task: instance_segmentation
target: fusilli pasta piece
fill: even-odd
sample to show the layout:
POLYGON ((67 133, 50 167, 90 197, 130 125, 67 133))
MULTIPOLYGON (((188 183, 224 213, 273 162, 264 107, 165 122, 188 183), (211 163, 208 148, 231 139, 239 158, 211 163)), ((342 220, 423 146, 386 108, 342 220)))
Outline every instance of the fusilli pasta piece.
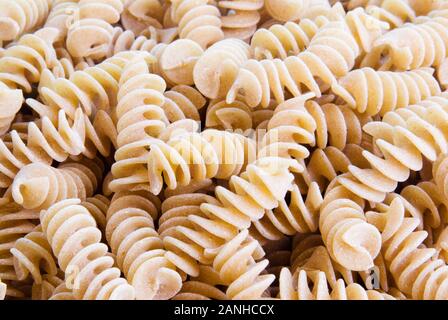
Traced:
POLYGON ((222 24, 222 29, 226 38, 234 38, 244 40, 248 40, 254 33, 260 20, 260 14, 259 12, 265 3, 264 0, 221 0, 217 1, 218 7, 225 11, 221 18, 222 24))
POLYGON ((49 209, 41 211, 40 218, 42 228, 51 246, 61 268, 67 275, 73 275, 73 294, 75 298, 86 300, 132 300, 136 296, 133 287, 128 284, 126 280, 120 277, 120 269, 113 267, 114 259, 107 255, 108 250, 107 245, 101 243, 101 232, 96 226, 95 220, 87 209, 81 205, 80 199, 67 199, 52 205, 49 209))
POLYGON ((300 20, 306 18, 313 18, 317 16, 321 15, 327 11, 331 8, 330 4, 328 0, 265 0, 265 6, 268 13, 275 19, 279 21, 295 21, 300 20))
POLYGON ((0 43, 3 41, 9 41, 14 40, 24 33, 29 32, 43 24, 49 13, 52 4, 52 0, 30 0, 16 1, 10 0, 8 1, 2 1, 0 8, 0 43))
POLYGON ((113 197, 107 215, 106 237, 110 246, 117 259, 117 263, 130 283, 135 289, 136 299, 168 299, 172 297, 182 288, 182 277, 177 273, 175 265, 165 257, 166 253, 163 243, 154 227, 154 221, 157 217, 160 204, 155 196, 145 192, 118 192, 113 197))

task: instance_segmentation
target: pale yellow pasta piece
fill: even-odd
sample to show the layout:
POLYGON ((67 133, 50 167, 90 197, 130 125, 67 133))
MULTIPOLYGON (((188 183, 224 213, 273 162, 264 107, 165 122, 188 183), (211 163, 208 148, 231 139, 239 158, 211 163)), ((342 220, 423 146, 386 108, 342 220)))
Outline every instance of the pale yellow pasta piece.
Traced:
POLYGON ((301 270, 296 278, 293 277, 288 269, 284 267, 280 275, 280 290, 279 297, 283 300, 395 300, 394 296, 375 290, 365 290, 361 285, 354 283, 346 285, 342 279, 339 279, 336 283, 335 287, 330 291, 328 288, 327 280, 324 272, 308 272, 304 270, 301 270), (310 285, 310 279, 312 283, 312 288, 310 285))
POLYGON ((14 40, 24 33, 32 31, 43 24, 49 13, 52 4, 52 0, 3 0, 0 5, 0 42, 14 40))
POLYGON ((68 199, 56 203, 48 209, 41 212, 40 217, 42 228, 52 248, 53 252, 58 259, 58 264, 65 273, 73 277, 73 281, 70 285, 73 295, 76 299, 91 300, 130 300, 135 298, 134 288, 128 284, 126 280, 120 277, 120 269, 113 267, 114 259, 107 255, 108 250, 107 245, 100 243, 101 237, 101 232, 96 226, 95 220, 87 209, 81 205, 79 199, 68 199))
POLYGON ((113 33, 113 29, 112 25, 120 20, 120 15, 124 8, 124 0, 80 0, 77 7, 75 16, 68 29, 66 44, 68 50, 73 57, 87 57, 95 59, 100 59, 106 56, 112 41, 113 33))
POLYGON ((243 101, 236 101, 228 105, 225 100, 218 99, 210 101, 210 102, 207 108, 205 124, 205 127, 226 130, 237 130, 239 129, 245 132, 253 127, 253 116, 252 109, 247 106, 243 101))
POLYGON ((215 130, 211 128, 200 133, 190 132, 185 132, 173 133, 166 142, 160 141, 154 142, 150 147, 150 151, 147 160, 147 174, 146 178, 149 183, 149 187, 152 193, 159 194, 165 182, 169 189, 174 189, 178 186, 187 185, 193 180, 201 180, 209 178, 228 179, 234 175, 238 174, 244 170, 245 166, 255 160, 256 154, 255 142, 239 134, 215 130))
POLYGON ((348 175, 338 178, 339 182, 358 196, 369 201, 380 202, 384 200, 386 193, 394 191, 398 183, 407 180, 411 171, 418 171, 422 169, 424 156, 429 162, 434 162, 440 154, 446 153, 447 143, 446 131, 444 127, 447 116, 446 110, 448 101, 447 97, 434 97, 423 101, 419 104, 389 112, 383 118, 381 122, 377 121, 365 124, 364 130, 374 138, 374 142, 381 152, 381 155, 375 155, 368 151, 362 153, 370 164, 369 168, 361 169, 355 166, 350 166, 348 175))
POLYGON ((384 116, 387 112, 410 105, 418 103, 430 97, 441 94, 440 86, 433 75, 434 70, 430 68, 424 68, 406 72, 399 72, 377 71, 370 68, 363 68, 352 71, 338 81, 338 84, 332 87, 333 92, 345 100, 351 108, 356 109, 360 114, 365 113, 372 116, 379 115, 384 116))
POLYGON ((206 50, 202 56, 198 60, 193 71, 193 77, 196 88, 205 96, 212 99, 221 98, 225 96, 230 88, 236 77, 239 69, 251 56, 251 51, 249 45, 242 41, 235 39, 226 39, 215 44, 206 50))
POLYGON ((102 177, 102 169, 93 161, 89 161, 84 164, 76 162, 63 163, 59 168, 54 168, 42 163, 34 163, 24 166, 17 174, 10 188, 11 195, 15 202, 28 209, 34 209, 38 210, 47 208, 53 204, 64 199, 75 197, 84 200, 88 197, 91 197, 97 189, 102 177))
POLYGON ((157 217, 160 204, 158 198, 146 192, 119 192, 113 196, 107 215, 106 237, 113 252, 116 256, 118 265, 131 285, 134 287, 136 299, 142 300, 155 299, 168 299, 172 297, 181 289, 182 279, 175 267, 165 256, 164 244, 155 229, 154 221, 157 217))
POLYGON ((255 58, 259 60, 265 58, 277 58, 284 59, 289 55, 297 55, 308 47, 312 39, 320 29, 332 20, 343 19, 345 13, 340 6, 335 5, 332 10, 328 14, 311 19, 302 19, 297 23, 289 21, 284 24, 274 24, 268 28, 259 28, 254 34, 251 39, 251 47, 254 51, 255 58))
POLYGON ((218 272, 223 283, 227 285, 226 294, 231 300, 236 300, 259 299, 274 280, 276 276, 269 274, 262 274, 269 263, 267 259, 256 262, 254 256, 260 245, 257 241, 248 237, 248 230, 243 230, 231 240, 224 245, 218 252, 213 262, 213 268, 218 272))
POLYGON ((40 224, 32 231, 22 238, 18 239, 15 243, 13 248, 10 249, 11 253, 14 257, 14 266, 17 277, 20 281, 26 280, 30 276, 32 277, 35 284, 38 285, 42 285, 44 280, 44 276, 56 276, 58 269, 55 259, 52 253, 51 248, 42 230, 40 224))
POLYGON ((42 282, 38 285, 35 281, 32 286, 32 290, 31 299, 34 300, 49 300, 53 295, 56 288, 63 283, 63 279, 58 275, 59 276, 48 275, 46 274, 42 276, 42 282))
POLYGON ((184 119, 191 119, 195 121, 200 121, 200 113, 199 113, 206 103, 206 100, 202 94, 198 90, 193 87, 186 85, 176 85, 169 90, 164 92, 165 100, 163 105, 163 109, 168 119, 171 123, 184 119))
POLYGON ((322 95, 322 91, 336 83, 336 78, 344 76, 355 66, 356 59, 360 56, 363 51, 368 51, 372 42, 381 33, 382 25, 360 9, 347 13, 343 21, 332 21, 328 23, 318 31, 311 41, 307 49, 295 56, 290 56, 283 60, 278 59, 248 60, 239 68, 238 73, 226 95, 227 103, 233 102, 237 94, 242 91, 249 106, 254 107, 260 105, 267 106, 271 97, 281 104, 285 99, 285 91, 294 97, 302 94, 303 89, 313 92, 318 98, 322 95), (374 22, 376 27, 371 28, 374 22))
POLYGON ((44 27, 49 27, 56 28, 59 32, 56 41, 64 45, 65 47, 65 42, 69 26, 73 23, 75 19, 79 19, 78 8, 78 0, 54 0, 52 6, 45 23, 44 27))
POLYGON ((187 281, 183 283, 182 288, 177 295, 172 298, 172 300, 228 300, 227 295, 219 289, 213 286, 203 282, 197 281, 187 281))
POLYGON ((381 236, 376 227, 368 223, 364 214, 363 208, 364 202, 344 187, 342 186, 337 186, 326 192, 324 202, 321 206, 319 221, 319 229, 322 235, 323 240, 331 257, 338 263, 348 270, 359 271, 364 271, 374 267, 374 260, 380 252, 381 246, 381 236))
POLYGON ((437 67, 441 65, 447 56, 448 38, 447 34, 448 22, 448 16, 437 16, 438 11, 434 11, 434 14, 421 18, 416 24, 406 24, 385 34, 374 42, 372 51, 363 58, 362 66, 368 66, 385 70, 391 69, 398 70, 410 70, 422 67, 437 67))
POLYGON ((328 0, 265 0, 265 6, 268 13, 276 20, 285 22, 288 21, 296 21, 300 19, 309 18, 313 18, 317 16, 322 14, 331 9, 330 4, 328 0))
MULTIPOLYGON (((203 194, 180 196, 167 201, 177 208, 176 200, 180 206, 176 209, 169 210, 170 214, 162 215, 163 232, 168 232, 168 236, 164 236, 164 244, 168 251, 167 258, 171 261, 181 270, 191 276, 202 278, 198 262, 204 264, 210 264, 221 246, 235 237, 241 231, 250 227, 251 221, 255 221, 261 218, 267 210, 271 210, 279 205, 278 203, 285 197, 286 193, 291 187, 293 176, 289 171, 299 172, 301 168, 295 161, 281 158, 266 157, 248 165, 244 173, 239 176, 235 175, 231 177, 228 188, 217 186, 215 190, 215 199, 203 194), (185 220, 183 214, 186 209, 191 207, 192 213, 185 220), (177 224, 181 224, 180 228, 169 228, 177 224), (176 217, 181 219, 176 223, 176 217)), ((165 209, 169 208, 167 203, 165 209)))
POLYGON ((121 15, 121 22, 124 28, 136 34, 140 34, 143 30, 149 27, 153 27, 160 28, 162 27, 164 11, 166 9, 164 6, 164 1, 156 0, 130 0, 125 3, 125 7, 121 15))
POLYGON ((217 0, 218 7, 225 11, 221 18, 223 31, 225 38, 234 38, 244 40, 248 40, 256 30, 261 17, 259 12, 265 1, 263 0, 217 0))
POLYGON ((221 28, 222 24, 220 11, 214 5, 208 4, 209 0, 171 0, 171 6, 169 11, 171 20, 178 25, 179 37, 182 39, 189 39, 194 41, 200 45, 204 49, 221 40, 224 38, 224 34, 221 28))
POLYGON ((7 285, 0 280, 0 300, 3 300, 5 298, 7 289, 7 285))
POLYGON ((448 295, 446 287, 448 276, 446 263, 442 260, 432 258, 437 250, 433 248, 427 248, 420 245, 427 236, 427 231, 417 230, 421 220, 412 216, 414 207, 407 202, 397 197, 392 197, 388 199, 389 206, 378 212, 368 212, 367 217, 382 231, 382 248, 386 262, 399 290, 411 299, 426 300, 446 300, 448 295))

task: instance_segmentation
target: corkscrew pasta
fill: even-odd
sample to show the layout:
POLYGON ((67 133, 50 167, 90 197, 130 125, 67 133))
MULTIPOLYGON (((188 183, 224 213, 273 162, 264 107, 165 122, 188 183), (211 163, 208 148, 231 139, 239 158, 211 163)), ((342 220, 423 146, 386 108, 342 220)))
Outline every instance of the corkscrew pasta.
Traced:
POLYGON ((395 300, 448 300, 448 75, 448 0, 0 0, 0 300, 395 300))

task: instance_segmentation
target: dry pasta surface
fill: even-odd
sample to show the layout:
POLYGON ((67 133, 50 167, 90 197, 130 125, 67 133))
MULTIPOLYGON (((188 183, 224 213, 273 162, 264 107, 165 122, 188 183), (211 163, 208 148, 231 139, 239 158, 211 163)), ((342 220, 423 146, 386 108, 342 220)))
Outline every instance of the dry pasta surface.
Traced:
POLYGON ((448 300, 448 0, 0 0, 0 300, 439 300, 448 300))

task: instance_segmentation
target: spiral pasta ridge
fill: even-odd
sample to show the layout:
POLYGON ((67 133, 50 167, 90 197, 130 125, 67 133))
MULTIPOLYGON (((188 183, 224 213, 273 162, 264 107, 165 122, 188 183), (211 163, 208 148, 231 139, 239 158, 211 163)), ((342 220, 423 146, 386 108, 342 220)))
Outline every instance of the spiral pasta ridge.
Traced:
POLYGON ((417 230, 420 223, 419 218, 414 218, 408 211, 407 207, 400 198, 394 198, 388 207, 384 212, 367 212, 368 217, 381 228, 383 245, 384 255, 398 288, 405 294, 413 299, 447 299, 447 291, 444 285, 448 276, 446 264, 443 260, 431 258, 435 255, 435 249, 421 246, 422 242, 427 236, 427 231, 417 230), (400 245, 405 241, 407 245, 404 247, 400 245), (377 223, 382 221, 382 226, 380 227, 377 223))
POLYGON ((179 32, 179 37, 183 39, 189 39, 194 41, 200 45, 204 49, 221 40, 224 38, 224 34, 222 30, 221 14, 218 8, 208 3, 208 0, 195 1, 193 0, 172 0, 170 11, 172 21, 177 24, 179 32))
POLYGON ((376 71, 370 68, 363 68, 349 72, 345 77, 338 80, 338 85, 332 88, 333 92, 344 99, 348 103, 350 107, 355 109, 360 113, 366 113, 372 116, 379 114, 383 116, 389 111, 415 104, 432 96, 436 96, 441 94, 440 86, 437 81, 433 76, 434 70, 429 68, 418 69, 405 72, 376 71))
POLYGON ((226 11, 221 18, 222 25, 222 29, 226 38, 235 38, 243 40, 248 40, 254 33, 261 18, 259 12, 264 4, 264 0, 220 0, 218 3, 218 7, 226 11))
POLYGON ((66 41, 66 45, 68 50, 73 57, 87 57, 95 59, 100 59, 105 57, 111 45, 113 34, 113 24, 120 20, 120 15, 124 8, 124 0, 80 0, 76 9, 76 15, 69 28, 66 41))
POLYGON ((97 227, 94 219, 86 208, 80 205, 80 199, 66 199, 53 205, 48 209, 42 211, 40 217, 42 228, 51 246, 61 268, 66 274, 74 274, 72 294, 78 299, 93 300, 134 299, 134 290, 125 279, 121 278, 119 269, 113 267, 114 259, 107 255, 108 247, 104 244, 100 243, 101 233, 97 227))
POLYGON ((287 268, 283 268, 280 277, 280 299, 289 300, 395 300, 392 296, 376 290, 365 290, 361 285, 354 283, 348 285, 344 284, 344 280, 340 279, 336 282, 336 286, 330 291, 328 288, 327 280, 324 272, 311 273, 304 270, 300 271, 296 279, 293 278, 290 272, 287 268), (312 280, 313 284, 312 288, 310 288, 309 279, 312 280))
POLYGON ((341 184, 360 197, 369 201, 380 202, 385 198, 386 193, 394 191, 398 183, 407 180, 411 171, 419 171, 422 167, 423 156, 431 162, 434 162, 439 154, 446 153, 447 143, 444 122, 446 118, 447 98, 443 96, 439 97, 432 97, 418 104, 387 113, 381 121, 370 122, 364 126, 364 130, 373 137, 375 144, 381 152, 382 156, 375 155, 368 151, 364 151, 363 155, 370 164, 369 168, 361 169, 354 166, 349 167, 349 175, 337 178, 341 184))
POLYGON ((325 12, 331 10, 330 2, 327 0, 304 0, 294 1, 282 0, 278 1, 274 0, 265 0, 265 7, 270 16, 275 19, 279 21, 295 21, 304 19, 309 18, 313 18, 317 16, 325 14, 325 12))
POLYGON ((259 105, 267 106, 271 96, 279 103, 285 101, 285 91, 295 97, 302 94, 303 87, 320 97, 325 87, 330 87, 336 83, 338 77, 344 76, 355 66, 355 62, 362 52, 364 48, 369 46, 372 38, 381 31, 381 25, 371 28, 372 23, 379 23, 360 9, 356 12, 349 12, 342 21, 332 21, 328 23, 318 31, 311 41, 307 49, 295 56, 290 56, 283 60, 277 59, 264 59, 260 61, 250 59, 240 68, 236 77, 226 95, 226 102, 231 103, 242 89, 248 106, 255 107, 259 105), (317 81, 317 77, 326 86, 320 86, 317 81), (353 30, 349 26, 356 26, 353 30))
POLYGON ((43 24, 49 13, 52 4, 52 0, 27 0, 25 1, 3 1, 0 7, 1 15, 0 22, 1 26, 0 41, 9 41, 14 40, 24 33, 29 32, 43 24))
POLYGON ((28 209, 45 209, 49 207, 53 204, 64 199, 76 197, 82 200, 92 196, 97 189, 102 178, 102 168, 97 165, 94 161, 89 161, 85 164, 70 162, 64 163, 57 168, 55 168, 43 163, 32 163, 23 167, 15 177, 10 189, 11 195, 15 202, 28 209))
POLYGON ((14 256, 14 267, 19 280, 24 280, 30 275, 33 279, 35 284, 41 284, 44 280, 44 276, 56 276, 58 269, 55 259, 52 254, 52 251, 47 239, 40 226, 37 226, 32 232, 28 233, 25 237, 18 239, 11 250, 11 254, 14 256))
POLYGON ((275 279, 275 275, 265 274, 261 274, 268 265, 268 260, 254 261, 262 258, 256 253, 260 245, 258 241, 248 238, 248 231, 246 230, 241 232, 221 248, 217 254, 213 262, 213 269, 218 272, 223 283, 227 285, 226 294, 229 298, 234 300, 249 299, 257 299, 261 297, 265 291, 275 279))
POLYGON ((172 297, 181 289, 182 279, 175 267, 165 256, 166 252, 162 241, 154 227, 154 221, 157 217, 160 203, 156 197, 144 192, 118 192, 113 197, 107 215, 106 237, 113 252, 116 256, 118 265, 131 285, 135 288, 136 299, 168 299, 172 297))

